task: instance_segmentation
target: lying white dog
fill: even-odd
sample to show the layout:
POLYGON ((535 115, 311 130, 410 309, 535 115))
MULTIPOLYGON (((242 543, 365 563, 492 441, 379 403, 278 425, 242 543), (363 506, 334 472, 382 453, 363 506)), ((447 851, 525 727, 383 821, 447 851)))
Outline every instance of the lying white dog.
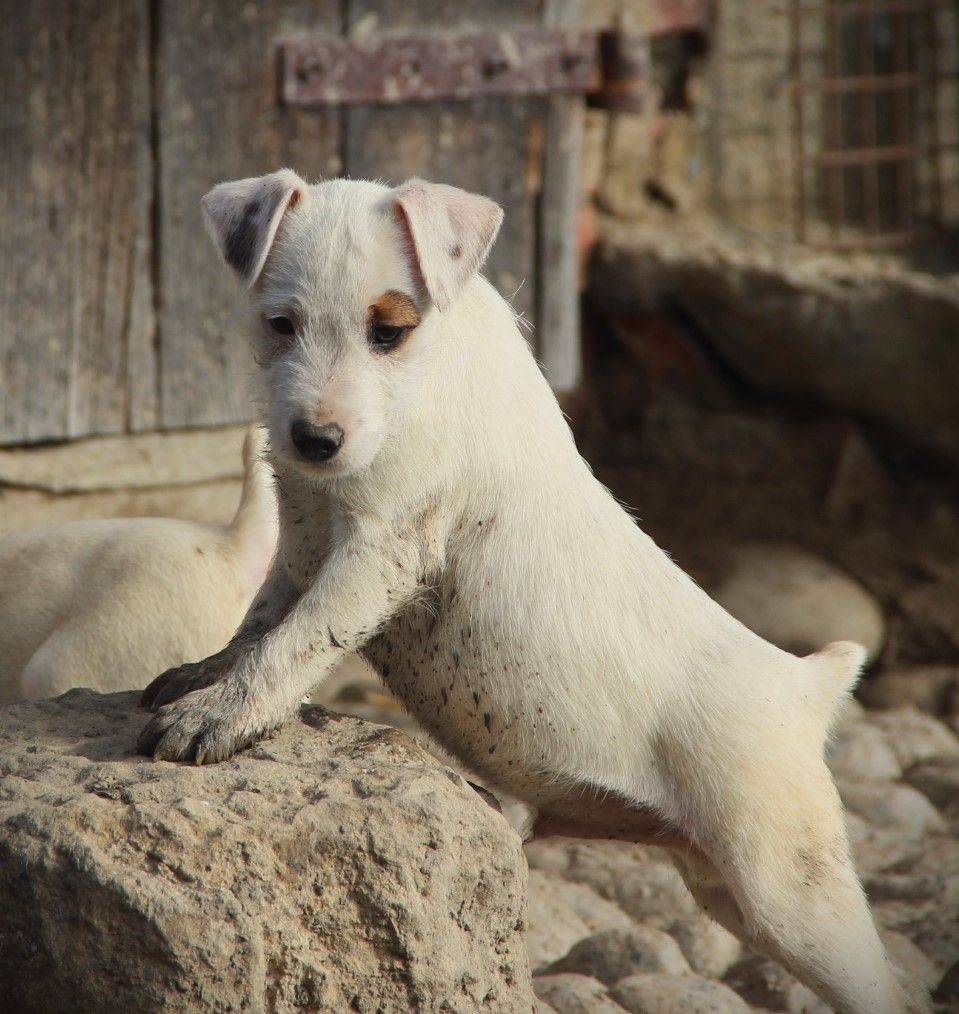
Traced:
POLYGON ((261 457, 263 437, 252 430, 244 444, 245 477, 239 508, 230 526, 222 527, 161 518, 93 520, 27 530, 0 536, 0 704, 53 696, 80 685, 106 692, 143 687, 159 669, 208 654, 223 644, 237 628, 261 584, 276 550, 277 525, 272 473, 261 457))
POLYGON ((622 837, 672 846, 690 889, 708 912, 754 947, 773 956, 840 1011, 880 1014, 910 1007, 879 940, 849 856, 840 802, 822 755, 827 729, 857 676, 864 652, 852 643, 837 643, 802 660, 767 644, 717 606, 645 535, 590 473, 506 303, 478 273, 499 227, 502 211, 486 198, 415 180, 394 190, 372 183, 336 180, 313 186, 285 171, 215 187, 203 203, 222 255, 251 288, 255 346, 268 397, 270 439, 280 498, 281 553, 245 622, 227 647, 207 660, 162 674, 144 693, 144 703, 159 709, 141 735, 140 750, 168 760, 220 761, 290 718, 302 697, 348 652, 359 647, 435 739, 492 783, 538 810, 537 832, 622 837))

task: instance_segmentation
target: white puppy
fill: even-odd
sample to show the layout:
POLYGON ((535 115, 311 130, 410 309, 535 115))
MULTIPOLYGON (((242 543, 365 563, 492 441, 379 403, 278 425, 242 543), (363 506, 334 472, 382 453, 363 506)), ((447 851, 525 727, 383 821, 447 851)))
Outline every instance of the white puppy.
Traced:
POLYGON ((753 946, 773 956, 839 1010, 880 1014, 908 1009, 851 866, 840 802, 822 756, 829 724, 857 677, 863 650, 842 642, 801 660, 768 644, 728 615, 667 558, 591 475, 506 303, 479 274, 501 220, 501 209, 483 197, 415 180, 397 188, 339 179, 311 187, 290 171, 218 186, 203 200, 209 226, 224 257, 251 289, 254 339, 269 404, 269 430, 280 499, 281 553, 235 638, 218 655, 158 676, 143 699, 158 710, 141 735, 140 749, 168 760, 220 761, 290 718, 301 698, 347 653, 359 647, 434 737, 492 784, 538 809, 538 833, 623 837, 674 845, 687 883, 705 909, 753 946))
POLYGON ((12 533, 0 538, 0 704, 52 696, 79 685, 106 691, 143 687, 159 669, 213 652, 235 631, 263 580, 275 552, 277 526, 272 474, 261 458, 263 437, 251 431, 244 445, 245 478, 240 504, 233 522, 226 527, 157 518, 82 521, 12 533))

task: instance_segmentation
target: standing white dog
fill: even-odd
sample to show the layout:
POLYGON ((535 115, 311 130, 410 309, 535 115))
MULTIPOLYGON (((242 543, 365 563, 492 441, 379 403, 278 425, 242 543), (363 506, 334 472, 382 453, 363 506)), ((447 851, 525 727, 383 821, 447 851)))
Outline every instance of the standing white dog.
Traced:
POLYGON ((337 180, 311 186, 287 171, 218 186, 203 201, 210 228, 226 260, 251 288, 256 350, 269 400, 269 429, 280 500, 281 552, 247 618, 228 646, 212 658, 164 673, 146 690, 143 703, 159 709, 142 734, 139 748, 167 760, 220 761, 290 718, 302 697, 349 651, 359 648, 436 739, 491 782, 538 809, 538 832, 614 836, 674 845, 687 884, 705 909, 751 945, 773 956, 840 1011, 879 1014, 910 1009, 877 934, 849 857, 841 806, 822 754, 828 726, 857 676, 863 651, 843 642, 801 660, 761 640, 710 600, 639 528, 589 472, 506 303, 479 274, 501 220, 501 209, 483 197, 413 179, 399 188, 337 180))
POLYGON ((103 692, 143 687, 158 669, 214 651, 234 632, 260 587, 275 552, 277 533, 276 506, 270 469, 261 459, 263 436, 251 430, 244 444, 244 481, 239 507, 230 526, 207 525, 169 518, 138 518, 79 521, 9 533, 0 539, 0 704, 54 696, 74 687, 87 686, 103 692))

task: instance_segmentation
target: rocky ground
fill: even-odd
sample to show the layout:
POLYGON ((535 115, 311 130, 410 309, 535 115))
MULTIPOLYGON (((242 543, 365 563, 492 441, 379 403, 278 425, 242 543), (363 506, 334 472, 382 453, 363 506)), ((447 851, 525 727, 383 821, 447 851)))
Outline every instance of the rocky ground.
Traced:
MULTIPOLYGON (((527 948, 541 1013, 582 1014, 627 1011, 637 1014, 727 1014, 752 1010, 815 1014, 829 1009, 775 964, 754 954, 700 911, 662 851, 618 843, 576 842, 554 839, 530 843, 524 848, 530 868, 527 948)), ((959 1010, 959 739, 946 723, 911 706, 869 710, 852 701, 830 747, 829 760, 846 805, 855 858, 887 946, 896 961, 933 990, 940 1012, 959 1010)), ((373 684, 354 672, 339 691, 336 706, 373 719, 389 721, 418 736, 415 726, 373 684)))

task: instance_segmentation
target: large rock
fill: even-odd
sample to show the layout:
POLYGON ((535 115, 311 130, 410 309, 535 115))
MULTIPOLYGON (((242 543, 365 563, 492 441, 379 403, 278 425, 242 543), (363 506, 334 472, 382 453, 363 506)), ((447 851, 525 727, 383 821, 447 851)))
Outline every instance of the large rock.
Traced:
POLYGON ((726 553, 724 576, 709 591, 713 598, 746 626, 783 649, 801 655, 817 651, 832 641, 851 640, 863 645, 870 659, 878 655, 885 637, 885 625, 882 611, 876 599, 857 582, 830 563, 797 547, 771 544, 738 546, 726 553))
POLYGON ((676 975, 688 975, 691 970, 677 942, 665 932, 649 926, 637 925, 626 928, 616 928, 600 931, 579 941, 564 957, 554 963, 547 971, 554 973, 566 972, 590 976, 609 985, 629 976, 641 973, 666 973, 676 975))
POLYGON ((686 219, 681 229, 666 215, 661 222, 620 223, 605 217, 600 224, 603 241, 592 264, 590 287, 598 303, 613 316, 632 316, 666 307, 679 308, 707 338, 714 354, 753 388, 768 395, 817 401, 828 406, 881 421, 916 442, 959 458, 959 354, 953 337, 959 329, 959 290, 952 276, 936 276, 865 256, 816 252, 798 246, 758 241, 705 221, 686 219))
POLYGON ((132 694, 99 695, 79 689, 54 700, 18 705, 0 712, 0 995, 6 1009, 26 1012, 203 1011, 532 1011, 534 1002, 523 939, 526 869, 517 835, 466 783, 396 731, 310 708, 271 739, 219 766, 197 767, 149 761, 130 752, 145 717, 132 694))

